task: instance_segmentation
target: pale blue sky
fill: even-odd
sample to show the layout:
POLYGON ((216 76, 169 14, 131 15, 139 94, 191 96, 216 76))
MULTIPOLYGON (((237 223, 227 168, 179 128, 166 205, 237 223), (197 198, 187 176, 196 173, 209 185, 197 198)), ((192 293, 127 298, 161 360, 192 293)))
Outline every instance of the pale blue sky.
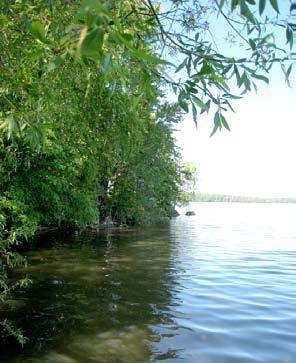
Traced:
MULTIPOLYGON (((212 116, 204 116, 199 118, 198 130, 196 130, 190 115, 186 116, 176 136, 179 144, 183 149, 183 157, 185 161, 196 161, 198 168, 198 191, 206 193, 220 193, 253 196, 274 197, 296 197, 296 169, 295 165, 296 147, 296 121, 295 112, 296 108, 295 79, 295 72, 291 76, 292 89, 288 87, 284 80, 284 76, 279 66, 275 66, 270 75, 271 83, 268 87, 262 82, 258 82, 259 90, 257 94, 253 92, 245 96, 243 100, 235 101, 235 114, 229 113, 228 117, 232 131, 225 131, 219 132, 210 139, 209 136, 213 126, 212 116)), ((221 38, 217 40, 218 46, 228 47, 221 38)), ((287 0, 278 2, 287 9, 289 4, 287 0)), ((218 32, 226 31, 226 26, 223 30, 219 21, 218 32)), ((276 35, 285 40, 284 32, 276 35)), ((227 49, 234 54, 238 51, 234 48, 227 49)))
MULTIPOLYGON (((180 131, 176 134, 179 145, 183 148, 183 157, 185 161, 196 161, 198 168, 198 191, 210 193, 221 193, 241 195, 278 197, 283 196, 296 196, 296 169, 295 165, 296 147, 296 126, 295 109, 296 103, 295 88, 291 89, 283 82, 272 82, 269 87, 262 84, 258 93, 249 94, 242 100, 236 101, 235 108, 237 113, 228 115, 230 122, 231 132, 226 131, 218 132, 212 137, 208 138, 212 128, 212 117, 201 117, 197 131, 189 115, 181 125, 180 131)), ((279 73, 274 70, 273 74, 279 73)))

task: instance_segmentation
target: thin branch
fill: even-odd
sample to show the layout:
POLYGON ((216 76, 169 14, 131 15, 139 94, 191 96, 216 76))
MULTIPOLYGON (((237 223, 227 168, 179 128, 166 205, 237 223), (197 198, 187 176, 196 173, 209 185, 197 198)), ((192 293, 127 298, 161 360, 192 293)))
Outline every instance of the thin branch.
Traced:
MULTIPOLYGON (((164 38, 165 31, 162 24, 161 24, 160 20, 152 3, 151 4, 151 0, 147 0, 149 5, 148 6, 148 7, 152 12, 160 28, 161 32, 161 36, 164 43, 165 43, 165 36, 164 38)), ((144 3, 146 6, 148 5, 144 2, 144 3)))
MULTIPOLYGON (((226 15, 221 8, 220 11, 222 15, 229 25, 238 36, 242 39, 248 44, 249 44, 248 40, 238 31, 232 23, 231 21, 226 15)), ((214 0, 216 4, 218 7, 219 10, 219 5, 217 1, 218 0, 214 0)))
POLYGON ((2 96, 12 107, 14 109, 17 111, 20 111, 18 107, 11 101, 9 99, 5 94, 2 94, 2 96))

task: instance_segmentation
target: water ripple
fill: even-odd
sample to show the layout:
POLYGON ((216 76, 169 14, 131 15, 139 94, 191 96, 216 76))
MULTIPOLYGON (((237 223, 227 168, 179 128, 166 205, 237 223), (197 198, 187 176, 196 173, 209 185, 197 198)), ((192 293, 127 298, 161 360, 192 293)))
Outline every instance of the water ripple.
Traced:
POLYGON ((22 351, 0 352, 1 363, 157 363, 296 363, 296 205, 260 205, 199 203, 187 207, 197 212, 195 218, 182 216, 171 221, 170 225, 161 225, 156 227, 115 230, 102 235, 83 234, 53 242, 52 247, 33 251, 30 257, 31 265, 28 271, 36 283, 12 303, 14 316, 18 316, 30 338, 30 344, 22 351))

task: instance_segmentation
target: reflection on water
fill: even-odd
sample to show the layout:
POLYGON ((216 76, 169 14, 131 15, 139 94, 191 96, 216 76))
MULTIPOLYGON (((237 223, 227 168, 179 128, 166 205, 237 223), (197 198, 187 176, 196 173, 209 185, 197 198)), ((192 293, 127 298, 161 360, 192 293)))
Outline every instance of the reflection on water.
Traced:
POLYGON ((4 308, 26 331, 30 340, 24 351, 12 346, 1 347, 0 361, 10 363, 79 363, 90 362, 107 363, 176 362, 197 363, 256 363, 296 363, 296 205, 209 204, 197 203, 189 208, 196 210, 196 216, 175 218, 170 224, 146 228, 120 229, 98 234, 84 233, 71 236, 53 235, 40 242, 49 246, 32 251, 29 255, 31 264, 28 272, 35 283, 27 291, 20 293, 4 308))

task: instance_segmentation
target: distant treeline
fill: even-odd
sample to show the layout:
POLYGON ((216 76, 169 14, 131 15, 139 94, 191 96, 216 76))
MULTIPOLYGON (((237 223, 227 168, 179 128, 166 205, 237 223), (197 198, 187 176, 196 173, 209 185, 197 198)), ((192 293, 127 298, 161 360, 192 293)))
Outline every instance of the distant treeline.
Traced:
POLYGON ((244 203, 296 203, 296 198, 266 198, 256 197, 236 196, 232 195, 216 194, 196 194, 194 198, 194 201, 199 202, 230 202, 239 203, 237 202, 244 203))

